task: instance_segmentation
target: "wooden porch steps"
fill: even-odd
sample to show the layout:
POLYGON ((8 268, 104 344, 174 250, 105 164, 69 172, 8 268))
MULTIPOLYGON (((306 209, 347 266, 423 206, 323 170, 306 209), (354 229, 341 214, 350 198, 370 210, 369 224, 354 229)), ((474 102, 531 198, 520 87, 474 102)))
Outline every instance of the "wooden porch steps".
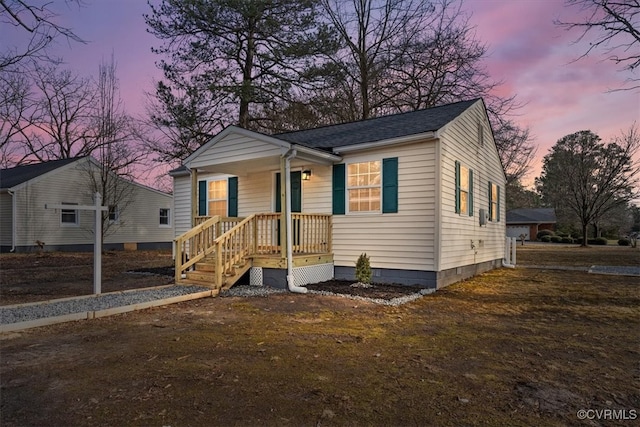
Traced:
POLYGON ((215 254, 211 254, 202 261, 195 264, 195 270, 186 272, 186 278, 183 282, 209 287, 215 289, 221 289, 225 290, 230 288, 234 284, 248 271, 251 266, 251 259, 244 259, 241 263, 234 265, 231 270, 223 273, 221 285, 216 283, 216 275, 215 254))

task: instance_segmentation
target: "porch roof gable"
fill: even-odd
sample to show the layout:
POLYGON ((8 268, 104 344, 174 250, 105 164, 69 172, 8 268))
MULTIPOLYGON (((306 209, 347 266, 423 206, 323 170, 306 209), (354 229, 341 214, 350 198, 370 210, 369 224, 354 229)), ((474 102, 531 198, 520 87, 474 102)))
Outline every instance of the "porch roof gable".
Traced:
MULTIPOLYGON (((262 148, 254 153, 245 153, 241 154, 233 153, 229 153, 227 161, 236 162, 249 159, 254 160, 262 156, 269 157, 284 155, 291 150, 297 150, 297 158, 302 158, 310 162, 330 164, 341 160, 340 156, 321 150, 294 143, 289 142, 267 135, 235 126, 229 126, 219 133, 206 143, 201 146, 184 160, 183 165, 189 168, 194 167, 200 167, 207 153, 218 145, 234 137, 241 138, 245 143, 250 142, 261 145, 268 148, 262 148)), ((221 156, 217 156, 220 163, 226 162, 221 156)), ((240 149, 245 147, 235 147, 240 149)))

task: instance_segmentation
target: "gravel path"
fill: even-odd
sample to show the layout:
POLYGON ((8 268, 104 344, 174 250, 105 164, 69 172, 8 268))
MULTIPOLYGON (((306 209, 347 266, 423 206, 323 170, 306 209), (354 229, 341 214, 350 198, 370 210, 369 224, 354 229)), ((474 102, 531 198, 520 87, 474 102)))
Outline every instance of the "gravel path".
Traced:
POLYGON ((115 292, 85 297, 45 301, 41 303, 25 304, 15 307, 0 307, 0 324, 9 324, 65 315, 85 312, 98 311, 113 308, 143 303, 156 300, 160 300, 210 290, 209 288, 198 286, 170 286, 156 288, 119 292, 115 292))
POLYGON ((518 264, 517 268, 538 269, 573 271, 582 271, 594 274, 620 275, 627 276, 640 276, 640 267, 636 266, 606 266, 594 265, 590 267, 582 266, 564 266, 542 265, 526 265, 518 264))
MULTIPOLYGON (((171 286, 121 292, 114 292, 97 295, 59 300, 51 300, 38 303, 24 304, 14 307, 8 306, 0 307, 0 325, 31 321, 39 319, 110 309, 186 295, 210 290, 209 288, 198 286, 175 286, 171 286)), ((397 306, 414 300, 433 292, 433 289, 425 289, 416 293, 387 300, 378 298, 371 298, 320 291, 309 290, 309 294, 335 296, 390 306, 397 306)), ((273 294, 286 293, 287 290, 268 287, 248 286, 235 286, 230 289, 220 293, 220 297, 265 297, 273 294)))
POLYGON ((603 266, 595 265, 588 269, 588 272, 594 274, 622 275, 629 276, 640 276, 640 267, 636 266, 603 266))
MULTIPOLYGON (((330 292, 326 291, 310 290, 307 292, 311 294, 342 297, 360 301, 370 302, 383 305, 394 306, 398 306, 410 302, 423 296, 434 292, 434 289, 425 289, 415 293, 391 299, 369 298, 360 296, 330 292)), ((228 290, 221 293, 220 296, 237 296, 241 297, 260 296, 267 296, 271 294, 284 293, 289 292, 284 289, 277 289, 265 286, 249 286, 244 285, 240 286, 235 286, 228 290)))

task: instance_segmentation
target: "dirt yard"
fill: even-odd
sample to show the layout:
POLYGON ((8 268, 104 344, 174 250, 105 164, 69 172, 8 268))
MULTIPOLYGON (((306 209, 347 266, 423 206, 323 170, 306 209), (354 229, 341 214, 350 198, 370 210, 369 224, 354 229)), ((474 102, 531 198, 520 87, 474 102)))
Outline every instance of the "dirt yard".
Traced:
MULTIPOLYGON (((640 417, 640 282, 637 277, 599 276, 577 271, 524 269, 500 269, 446 288, 400 307, 389 307, 343 298, 291 293, 249 298, 210 298, 93 320, 49 326, 0 336, 0 426, 232 426, 279 425, 303 426, 360 425, 387 426, 423 425, 446 426, 475 425, 544 426, 635 425, 640 417), (583 409, 592 418, 608 409, 609 419, 580 420, 583 409)), ((555 254, 548 261, 580 266, 587 259, 612 259, 616 265, 638 265, 640 251, 629 248, 571 248, 548 246, 555 254)), ((520 261, 527 264, 544 265, 548 253, 537 246, 519 248, 520 261)), ((2 257, 2 289, 9 275, 2 257)), ((42 269, 40 279, 49 278, 42 269)))
MULTIPOLYGON (((15 254, 0 254, 0 305, 5 305, 93 294, 93 253, 43 252, 45 253, 15 254)), ((173 263, 171 252, 151 251, 136 251, 132 252, 110 251, 102 254, 102 292, 109 292, 163 285, 173 283, 173 278, 168 276, 128 273, 132 270, 161 267, 170 267, 173 263)))

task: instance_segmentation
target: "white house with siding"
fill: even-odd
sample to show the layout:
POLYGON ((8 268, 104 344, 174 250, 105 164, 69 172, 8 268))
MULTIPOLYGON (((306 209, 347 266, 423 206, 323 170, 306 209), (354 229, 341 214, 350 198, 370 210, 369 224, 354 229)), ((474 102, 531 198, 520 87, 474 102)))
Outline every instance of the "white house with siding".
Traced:
MULTIPOLYGON (((0 170, 0 247, 3 252, 28 252, 38 248, 38 242, 44 243, 44 250, 92 250, 94 241, 93 232, 95 221, 94 212, 74 209, 74 205, 94 205, 93 192, 88 173, 98 174, 100 166, 91 156, 52 161, 0 170), (70 209, 45 209, 46 204, 53 205, 68 204, 70 209)), ((117 177, 119 187, 123 194, 118 203, 109 207, 107 223, 103 245, 104 249, 136 248, 141 249, 171 249, 173 236, 172 195, 117 177)))
POLYGON ((437 288, 499 266, 504 254, 505 228, 504 215, 505 178, 483 101, 478 99, 355 122, 269 136, 232 126, 225 129, 186 159, 181 167, 171 172, 174 182, 175 231, 177 237, 177 280, 216 281, 214 271, 219 270, 217 287, 229 286, 248 270, 267 285, 297 289, 305 284, 332 278, 354 279, 355 263, 360 254, 366 253, 370 258, 374 282, 412 284, 437 288), (245 230, 232 236, 238 224, 244 224, 245 230), (237 248, 244 245, 248 247, 241 254, 237 248), (227 245, 223 239, 236 239, 227 245), (204 238, 207 226, 212 231, 204 238))

